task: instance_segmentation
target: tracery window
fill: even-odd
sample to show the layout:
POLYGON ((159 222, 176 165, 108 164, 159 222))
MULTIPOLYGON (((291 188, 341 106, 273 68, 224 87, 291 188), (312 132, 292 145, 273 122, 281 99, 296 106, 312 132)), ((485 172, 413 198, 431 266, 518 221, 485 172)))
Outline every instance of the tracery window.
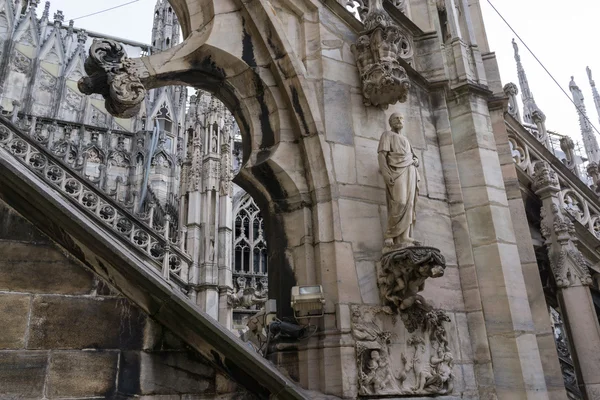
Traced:
POLYGON ((250 196, 247 193, 242 199, 236 212, 234 226, 234 273, 235 275, 266 277, 268 268, 267 261, 267 249, 264 231, 264 223, 258 207, 250 196))

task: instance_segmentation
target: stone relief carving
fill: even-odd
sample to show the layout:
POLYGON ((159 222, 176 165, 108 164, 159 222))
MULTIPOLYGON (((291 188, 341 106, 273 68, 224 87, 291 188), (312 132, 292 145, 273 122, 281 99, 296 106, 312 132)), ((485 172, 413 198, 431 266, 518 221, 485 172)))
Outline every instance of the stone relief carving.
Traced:
POLYGON ((260 290, 254 277, 251 280, 250 285, 248 285, 247 278, 240 275, 236 280, 237 292, 228 295, 228 302, 231 307, 238 309, 250 309, 253 307, 260 308, 265 304, 268 299, 268 282, 267 278, 261 278, 259 282, 260 284, 260 290))
POLYGON ((67 88, 64 106, 67 111, 73 112, 77 112, 81 109, 82 96, 76 93, 72 90, 67 88))
POLYGON ((409 39, 395 23, 383 8, 381 0, 371 0, 368 5, 369 9, 364 18, 365 29, 352 48, 362 83, 364 104, 368 106, 378 106, 385 109, 388 105, 406 101, 410 84, 406 71, 399 63, 399 58, 409 58, 412 54, 412 47, 409 39))
POLYGON ((48 72, 43 69, 40 70, 40 71, 38 87, 40 90, 52 93, 54 92, 56 87, 57 81, 56 77, 53 76, 48 72))
POLYGON ((452 392, 454 376, 452 371, 454 358, 449 348, 444 324, 450 321, 443 312, 435 311, 425 314, 421 323, 410 330, 405 323, 405 328, 397 327, 397 314, 388 306, 351 305, 352 334, 355 341, 358 375, 359 395, 366 396, 422 395, 446 394, 452 392))
POLYGON ((406 310, 414 306, 419 308, 426 312, 431 310, 423 297, 419 294, 424 288, 425 281, 429 278, 435 278, 443 276, 445 267, 445 259, 438 249, 430 247, 421 247, 413 246, 391 251, 384 254, 378 266, 378 282, 383 304, 388 306, 395 312, 406 310))
POLYGON ((19 51, 15 51, 14 55, 12 59, 12 69, 17 72, 25 74, 29 73, 31 69, 31 60, 19 51))
POLYGON ((90 124, 96 126, 106 128, 107 126, 107 118, 106 114, 102 112, 95 107, 91 108, 90 120, 90 124))
POLYGON ((140 110, 142 101, 146 98, 146 91, 139 78, 133 70, 131 61, 120 44, 114 41, 106 39, 95 39, 89 51, 89 55, 85 63, 85 71, 90 76, 81 78, 78 83, 79 90, 84 94, 89 95, 96 93, 101 94, 105 100, 106 109, 113 115, 122 118, 129 118, 137 115, 140 110))
POLYGON ((232 184, 233 174, 230 167, 231 163, 230 146, 228 141, 221 145, 220 179, 220 196, 232 196, 233 192, 233 186, 232 184))
POLYGON ((193 144, 191 150, 191 165, 189 175, 188 173, 189 179, 188 192, 194 192, 199 191, 201 186, 202 172, 202 148, 201 139, 198 135, 193 138, 193 144))

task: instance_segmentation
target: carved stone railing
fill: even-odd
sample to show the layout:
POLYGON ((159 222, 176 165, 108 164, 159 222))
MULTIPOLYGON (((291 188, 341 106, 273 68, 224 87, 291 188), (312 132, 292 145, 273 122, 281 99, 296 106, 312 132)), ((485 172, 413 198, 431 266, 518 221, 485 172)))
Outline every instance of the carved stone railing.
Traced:
POLYGON ((509 135, 509 143, 511 148, 513 159, 519 169, 533 180, 535 173, 535 165, 539 162, 544 161, 551 165, 557 174, 561 188, 560 197, 561 205, 575 220, 588 229, 595 238, 600 239, 600 200, 597 194, 581 180, 573 169, 570 160, 561 161, 522 125, 512 117, 507 117, 506 122, 509 135))
MULTIPOLYGON (((170 237, 174 242, 181 237, 178 227, 178 208, 177 196, 167 195, 167 201, 159 201, 151 190, 147 190, 148 194, 141 202, 140 194, 147 165, 146 160, 151 157, 151 168, 160 168, 164 175, 175 175, 179 157, 173 156, 159 145, 153 155, 149 153, 147 142, 152 136, 152 132, 142 131, 134 133, 78 124, 52 119, 20 114, 12 117, 12 122, 22 131, 26 133, 56 158, 68 165, 72 170, 119 204, 123 208, 151 226, 156 225, 164 226, 166 214, 171 216, 170 237)), ((159 136, 166 142, 167 133, 161 132, 159 136)))
POLYGON ((67 199, 90 215, 113 232, 115 238, 138 251, 150 265, 161 271, 164 279, 174 283, 187 293, 188 272, 193 260, 185 253, 182 243, 172 240, 170 233, 171 218, 167 215, 161 225, 155 222, 152 211, 142 219, 136 217, 88 180, 84 178, 70 165, 45 147, 38 137, 22 131, 6 119, 0 117, 0 146, 13 155, 15 160, 21 163, 55 189, 57 195, 67 199))

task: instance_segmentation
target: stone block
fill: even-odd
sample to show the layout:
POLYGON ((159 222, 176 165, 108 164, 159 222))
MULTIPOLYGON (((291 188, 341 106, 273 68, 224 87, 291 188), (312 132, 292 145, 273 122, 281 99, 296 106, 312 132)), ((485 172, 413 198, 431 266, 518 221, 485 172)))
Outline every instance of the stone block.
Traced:
POLYGON ((433 307, 447 311, 464 311, 464 305, 463 294, 461 288, 458 267, 447 267, 443 277, 428 280, 425 284, 425 290, 421 293, 429 302, 433 307))
POLYGON ((446 187, 442 161, 438 147, 429 146, 427 150, 422 152, 422 156, 420 158, 420 167, 422 164, 422 169, 424 173, 422 179, 421 188, 426 190, 427 195, 431 198, 445 200, 447 196, 446 193, 446 187), (423 185, 423 180, 425 181, 425 185, 423 185))
POLYGON ((361 258, 374 260, 380 257, 383 243, 383 233, 381 229, 379 211, 379 205, 344 199, 339 199, 340 217, 342 228, 342 236, 345 241, 352 242, 354 253, 361 253, 361 258))
POLYGON ((323 80, 326 136, 327 140, 340 144, 350 145, 354 144, 353 138, 354 134, 353 130, 352 121, 351 109, 348 105, 348 99, 350 99, 350 86, 328 80, 323 80))
POLYGON ((352 114, 355 136, 369 138, 379 141, 382 133, 388 129, 385 114, 382 110, 376 107, 364 107, 362 92, 352 93, 351 96, 352 114))
POLYGON ((190 352, 172 351, 163 352, 124 352, 121 358, 119 373, 119 391, 128 395, 139 394, 143 395, 154 394, 161 394, 165 395, 174 393, 183 394, 215 393, 215 370, 203 359, 190 352))
POLYGON ((22 217, 5 203, 0 200, 0 240, 5 240, 46 244, 50 243, 49 239, 39 231, 28 221, 22 217))
MULTIPOLYGON (((384 188, 384 182, 379 170, 377 150, 379 142, 375 140, 356 137, 356 156, 357 178, 358 183, 361 185, 384 188)), ((385 197, 383 199, 385 202, 385 197)))
POLYGON ((337 144, 331 144, 332 149, 335 172, 337 182, 349 184, 356 183, 356 161, 355 150, 353 146, 348 146, 337 144))
POLYGON ((47 392, 48 398, 102 397, 109 398, 114 392, 118 367, 117 363, 119 354, 115 352, 69 351, 52 352, 48 375, 47 392))
POLYGON ((31 298, 27 295, 7 294, 0 294, 0 320, 3 326, 0 330, 0 349, 18 349, 24 347, 29 315, 29 311, 31 298))
POLYGON ((372 304, 380 304, 380 295, 377 283, 377 274, 374 261, 357 261, 356 264, 358 280, 363 303, 372 304))
MULTIPOLYGON (((6 261, 0 260, 0 290, 5 291, 54 294, 67 294, 71 295, 84 294, 89 294, 94 288, 94 274, 64 257, 62 261, 6 261)), ((31 252, 36 252, 38 247, 31 247, 31 252)))
POLYGON ((46 262, 61 261, 65 261, 66 256, 51 245, 36 245, 27 243, 7 242, 0 241, 0 254, 3 262, 18 262, 27 261, 31 262, 36 261, 46 262))
POLYGON ((33 302, 28 349, 87 349, 91 348, 104 349, 139 349, 142 345, 143 330, 146 317, 127 300, 112 298, 86 298, 54 296, 36 296, 33 302))
POLYGON ((47 365, 48 353, 37 351, 25 351, 11 352, 0 351, 0 398, 5 399, 42 399, 47 365))

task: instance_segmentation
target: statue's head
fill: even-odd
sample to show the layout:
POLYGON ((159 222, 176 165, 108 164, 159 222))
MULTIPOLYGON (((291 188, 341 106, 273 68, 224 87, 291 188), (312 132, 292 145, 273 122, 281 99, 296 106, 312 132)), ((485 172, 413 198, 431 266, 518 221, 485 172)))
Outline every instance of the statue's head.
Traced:
POLYGON ((379 351, 375 350, 374 349, 371 353, 371 359, 376 360, 376 361, 380 359, 380 356, 379 351))
POLYGON ((394 113, 390 116, 389 121, 390 127, 394 129, 401 130, 403 127, 403 117, 400 113, 394 113))

